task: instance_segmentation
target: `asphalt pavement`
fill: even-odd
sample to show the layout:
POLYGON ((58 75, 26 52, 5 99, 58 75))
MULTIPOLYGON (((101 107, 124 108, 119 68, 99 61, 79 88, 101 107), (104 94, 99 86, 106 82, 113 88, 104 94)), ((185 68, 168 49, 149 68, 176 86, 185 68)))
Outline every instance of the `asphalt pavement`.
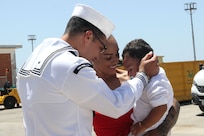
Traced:
MULTIPOLYGON (((171 136, 204 136, 204 114, 199 108, 197 105, 195 105, 187 103, 188 104, 184 103, 186 104, 182 104, 181 107, 180 114, 177 123, 174 127, 171 132, 171 136)), ((25 136, 22 119, 22 108, 6 109, 3 108, 3 106, 0 106, 0 136, 25 136)), ((95 136, 94 132, 92 136, 95 136)))

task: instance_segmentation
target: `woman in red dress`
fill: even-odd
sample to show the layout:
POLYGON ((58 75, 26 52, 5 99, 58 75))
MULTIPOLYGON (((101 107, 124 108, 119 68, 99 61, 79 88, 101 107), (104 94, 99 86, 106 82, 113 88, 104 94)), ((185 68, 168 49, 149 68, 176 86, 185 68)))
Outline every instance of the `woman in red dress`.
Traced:
MULTIPOLYGON (((117 76, 117 71, 123 71, 118 69, 117 68, 119 60, 119 49, 116 41, 112 35, 108 40, 107 45, 107 50, 101 54, 100 55, 99 59, 95 62, 94 63, 94 67, 97 72, 97 75, 103 79, 112 90, 120 86, 122 81, 124 81, 125 80, 118 77, 117 76)), ((93 124, 94 130, 97 136, 126 136, 129 134, 131 125, 132 125, 133 121, 130 117, 132 110, 131 110, 122 116, 116 119, 108 117, 97 112, 96 111, 94 115, 93 124)), ((104 104, 104 108, 106 108, 105 106, 104 104)))

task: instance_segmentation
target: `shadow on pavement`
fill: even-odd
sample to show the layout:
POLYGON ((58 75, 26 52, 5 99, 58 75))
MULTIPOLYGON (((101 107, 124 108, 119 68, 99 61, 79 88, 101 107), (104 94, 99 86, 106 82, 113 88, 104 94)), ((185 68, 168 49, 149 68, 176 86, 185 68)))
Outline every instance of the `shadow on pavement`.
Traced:
POLYGON ((178 102, 180 103, 180 107, 181 106, 191 105, 192 104, 191 100, 187 100, 189 101, 182 101, 178 102))
POLYGON ((197 114, 196 116, 204 116, 204 113, 199 113, 201 114, 197 114))
POLYGON ((4 106, 0 106, 0 111, 5 110, 10 110, 18 108, 21 108, 23 106, 20 106, 9 109, 4 108, 4 106))

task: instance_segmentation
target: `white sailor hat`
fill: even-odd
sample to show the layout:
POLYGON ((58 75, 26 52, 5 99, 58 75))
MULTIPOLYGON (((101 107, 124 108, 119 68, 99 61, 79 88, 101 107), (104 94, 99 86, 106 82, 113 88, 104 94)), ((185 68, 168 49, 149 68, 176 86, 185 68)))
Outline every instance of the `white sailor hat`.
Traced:
POLYGON ((89 22, 98 28, 105 34, 106 38, 107 39, 108 39, 115 27, 114 26, 110 20, 109 20, 104 16, 100 13, 94 9, 86 5, 82 4, 77 4, 74 9, 72 15, 72 16, 76 16, 81 18, 89 22))

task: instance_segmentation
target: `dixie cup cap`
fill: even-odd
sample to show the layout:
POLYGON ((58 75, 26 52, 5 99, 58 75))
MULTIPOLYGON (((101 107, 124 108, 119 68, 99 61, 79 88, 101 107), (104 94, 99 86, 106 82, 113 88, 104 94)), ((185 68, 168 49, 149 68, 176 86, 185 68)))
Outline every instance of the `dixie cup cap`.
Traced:
POLYGON ((106 39, 108 39, 115 27, 112 22, 100 13, 94 9, 86 5, 82 4, 77 4, 74 9, 72 15, 72 16, 76 16, 81 18, 87 21, 95 26, 100 30, 102 31, 100 32, 103 32, 106 37, 106 39))

